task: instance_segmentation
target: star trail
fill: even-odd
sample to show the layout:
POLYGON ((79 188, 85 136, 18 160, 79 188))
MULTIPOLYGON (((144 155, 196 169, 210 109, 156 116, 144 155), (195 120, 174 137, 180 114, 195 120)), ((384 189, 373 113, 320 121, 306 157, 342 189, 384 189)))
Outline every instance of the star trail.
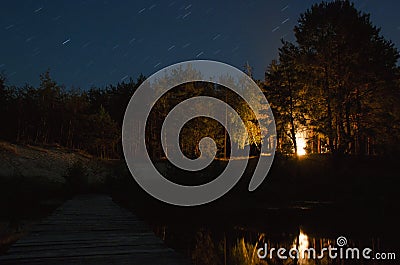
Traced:
MULTIPOLYGON (((49 69, 56 81, 68 87, 80 87, 86 89, 92 86, 103 86, 136 77, 141 73, 148 76, 168 65, 186 60, 197 59, 208 59, 222 61, 243 70, 247 61, 253 68, 255 78, 263 79, 265 69, 272 59, 276 58, 281 39, 293 40, 293 28, 297 21, 299 15, 317 1, 297 1, 293 0, 273 1, 232 1, 227 4, 211 1, 112 1, 13 1, 3 2, 0 14, 0 31, 2 36, 0 44, 0 71, 6 75, 10 84, 21 85, 28 83, 35 85, 39 84, 39 74, 49 69)), ((371 14, 372 21, 382 29, 382 34, 399 46, 400 42, 400 22, 397 15, 400 3, 389 1, 355 1, 356 8, 371 14)))

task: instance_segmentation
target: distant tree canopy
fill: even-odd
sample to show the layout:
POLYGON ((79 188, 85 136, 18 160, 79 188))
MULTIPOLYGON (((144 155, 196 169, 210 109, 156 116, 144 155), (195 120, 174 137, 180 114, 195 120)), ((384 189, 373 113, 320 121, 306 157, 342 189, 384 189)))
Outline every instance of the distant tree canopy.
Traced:
POLYGON ((353 4, 348 1, 334 1, 316 4, 300 16, 298 25, 294 29, 297 44, 284 42, 279 51, 279 60, 272 62, 266 73, 266 92, 273 107, 277 122, 278 140, 278 147, 284 149, 285 143, 296 149, 296 134, 300 128, 307 128, 310 146, 314 141, 325 141, 331 153, 365 154, 397 152, 399 148, 399 110, 400 102, 399 79, 399 69, 396 64, 400 54, 393 43, 380 36, 380 29, 374 26, 370 20, 370 16, 357 11, 353 4))

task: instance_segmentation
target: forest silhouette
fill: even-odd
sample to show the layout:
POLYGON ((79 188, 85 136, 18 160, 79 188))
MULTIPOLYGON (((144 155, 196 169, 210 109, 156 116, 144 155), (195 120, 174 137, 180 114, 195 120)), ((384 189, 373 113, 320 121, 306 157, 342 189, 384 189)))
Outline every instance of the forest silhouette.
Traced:
MULTIPOLYGON (((372 24, 370 15, 358 11, 350 1, 336 1, 316 4, 300 16, 294 31, 296 41, 292 43, 283 40, 278 59, 271 62, 265 73, 265 80, 255 80, 266 96, 273 111, 277 128, 276 143, 276 152, 287 155, 297 154, 298 149, 298 133, 305 132, 307 144, 306 149, 308 153, 323 153, 358 155, 392 155, 400 152, 400 88, 400 71, 398 66, 399 52, 393 43, 382 36, 379 28, 372 24)), ((94 87, 88 90, 67 88, 59 84, 51 78, 49 70, 40 76, 40 84, 37 88, 28 84, 18 87, 8 84, 6 75, 2 74, 0 81, 0 121, 2 125, 0 138, 11 142, 42 145, 58 145, 73 149, 79 149, 101 158, 122 158, 121 129, 124 112, 130 98, 145 78, 142 74, 136 79, 103 88, 94 87)), ((159 150, 160 141, 151 141, 152 134, 159 132, 162 125, 162 119, 179 98, 185 98, 207 93, 225 100, 238 111, 246 122, 249 131, 253 131, 257 125, 248 109, 223 89, 216 89, 213 85, 191 83, 182 85, 178 96, 164 97, 161 105, 155 107, 148 126, 151 130, 148 143, 148 150, 159 150)), ((200 118, 194 124, 184 127, 182 145, 185 155, 196 157, 198 140, 207 135, 215 139, 222 155, 227 144, 220 124, 200 118)), ((245 144, 258 146, 264 139, 258 139, 245 144)), ((151 152, 152 158, 161 158, 162 152, 151 152)), ((251 67, 247 67, 246 72, 251 76, 251 67)))

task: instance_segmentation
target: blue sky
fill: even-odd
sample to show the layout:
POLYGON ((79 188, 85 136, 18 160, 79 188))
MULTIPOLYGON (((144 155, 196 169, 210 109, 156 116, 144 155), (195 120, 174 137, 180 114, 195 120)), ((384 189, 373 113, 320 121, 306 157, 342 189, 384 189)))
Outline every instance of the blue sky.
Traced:
MULTIPOLYGON (((27 82, 36 86, 39 82, 39 74, 49 69, 57 82, 68 87, 80 87, 86 89, 93 85, 101 87, 137 77, 141 73, 148 76, 166 66, 180 61, 196 59, 208 59, 222 61, 243 70, 247 60, 254 69, 254 76, 258 79, 262 79, 267 65, 276 57, 281 38, 293 41, 292 30, 300 14, 317 1, 282 0, 272 1, 231 1, 227 5, 219 1, 97 1, 10 1, 3 3, 0 12, 0 70, 6 74, 9 84, 22 85, 27 82)), ((400 1, 355 1, 356 8, 370 13, 373 23, 382 28, 383 35, 400 47, 400 20, 398 15, 400 1)))

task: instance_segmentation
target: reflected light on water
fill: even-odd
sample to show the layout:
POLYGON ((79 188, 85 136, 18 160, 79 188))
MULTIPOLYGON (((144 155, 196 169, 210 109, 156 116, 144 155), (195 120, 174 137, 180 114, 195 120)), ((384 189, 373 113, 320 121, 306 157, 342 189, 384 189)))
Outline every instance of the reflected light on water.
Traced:
POLYGON ((300 231, 299 240, 299 251, 301 252, 308 248, 309 246, 308 236, 302 231, 300 231))
POLYGON ((307 261, 308 258, 307 257, 303 257, 302 252, 303 254, 305 250, 309 248, 309 239, 307 235, 306 235, 301 229, 298 237, 294 239, 293 246, 293 248, 297 248, 299 255, 299 264, 308 264, 307 261), (297 241, 298 239, 299 243, 297 245, 297 241))

